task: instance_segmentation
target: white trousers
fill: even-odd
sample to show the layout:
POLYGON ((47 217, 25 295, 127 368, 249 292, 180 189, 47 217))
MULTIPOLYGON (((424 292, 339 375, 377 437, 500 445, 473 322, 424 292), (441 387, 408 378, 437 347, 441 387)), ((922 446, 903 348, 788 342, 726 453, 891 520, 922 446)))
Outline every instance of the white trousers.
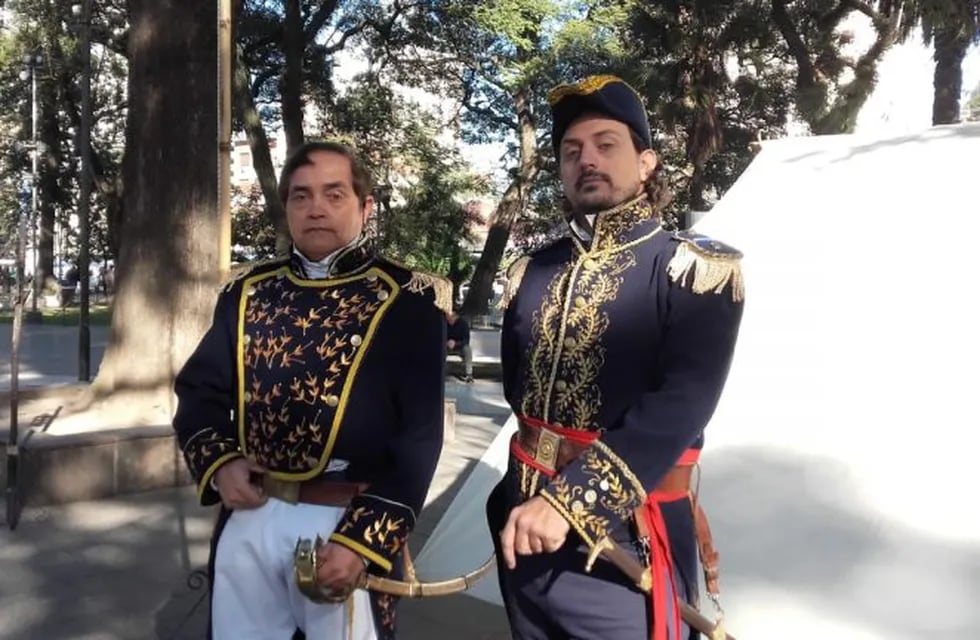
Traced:
POLYGON ((212 597, 212 629, 215 640, 290 640, 296 627, 304 631, 308 640, 377 640, 368 592, 358 589, 344 604, 315 604, 296 588, 293 572, 293 555, 298 537, 315 539, 318 534, 325 539, 332 533, 344 512, 344 508, 303 504, 292 505, 271 497, 262 507, 251 510, 239 510, 232 513, 220 537, 216 551, 214 583, 212 597))

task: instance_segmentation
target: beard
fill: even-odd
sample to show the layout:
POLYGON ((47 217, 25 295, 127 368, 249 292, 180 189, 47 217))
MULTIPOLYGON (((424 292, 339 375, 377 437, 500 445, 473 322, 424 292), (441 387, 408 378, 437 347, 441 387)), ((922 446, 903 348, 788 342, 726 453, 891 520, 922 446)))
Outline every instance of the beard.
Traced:
POLYGON ((624 188, 617 188, 609 175, 595 171, 588 171, 580 175, 575 184, 573 193, 566 196, 574 214, 580 216, 596 214, 615 207, 639 194, 641 186, 639 184, 624 188))

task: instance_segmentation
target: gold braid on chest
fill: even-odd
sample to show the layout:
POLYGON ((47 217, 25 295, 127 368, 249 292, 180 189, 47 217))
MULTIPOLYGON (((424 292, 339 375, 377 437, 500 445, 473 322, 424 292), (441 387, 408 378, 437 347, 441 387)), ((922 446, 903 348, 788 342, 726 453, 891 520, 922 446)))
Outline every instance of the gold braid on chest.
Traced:
POLYGON ((303 281, 286 268, 245 280, 240 304, 238 346, 238 410, 240 442, 249 457, 282 478, 303 479, 319 474, 325 466, 341 426, 347 402, 361 362, 388 307, 400 293, 399 285, 385 272, 373 268, 353 277, 322 281, 303 281))
POLYGON ((602 394, 597 382, 607 353, 601 341, 611 325, 607 305, 617 299, 626 272, 637 264, 633 247, 653 237, 660 228, 630 241, 630 235, 640 224, 653 218, 654 214, 644 198, 639 198, 597 216, 595 239, 588 249, 577 243, 573 257, 555 273, 539 308, 533 313, 531 336, 525 355, 527 366, 521 407, 523 413, 566 428, 593 430, 600 428, 597 421, 602 404, 602 394))

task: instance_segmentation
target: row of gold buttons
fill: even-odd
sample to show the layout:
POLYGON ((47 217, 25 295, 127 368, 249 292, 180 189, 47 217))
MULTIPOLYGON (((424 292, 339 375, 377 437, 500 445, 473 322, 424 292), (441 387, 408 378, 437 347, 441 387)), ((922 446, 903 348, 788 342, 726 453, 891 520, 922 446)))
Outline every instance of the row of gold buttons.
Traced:
MULTIPOLYGON (((377 296, 378 300, 382 302, 386 301, 390 297, 390 293, 384 289, 378 290, 377 296)), ((255 295, 257 291, 254 286, 250 286, 246 291, 246 296, 251 297, 255 295)))

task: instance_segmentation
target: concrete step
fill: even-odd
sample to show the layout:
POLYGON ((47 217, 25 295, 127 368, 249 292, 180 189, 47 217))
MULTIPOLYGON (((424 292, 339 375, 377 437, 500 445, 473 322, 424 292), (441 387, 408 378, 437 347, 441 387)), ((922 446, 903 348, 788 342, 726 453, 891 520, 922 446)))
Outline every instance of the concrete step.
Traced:
MULTIPOLYGON (((18 459, 18 495, 20 504, 32 506, 52 505, 195 484, 188 471, 171 425, 158 425, 62 434, 53 434, 43 429, 29 428, 20 439, 18 459)), ((455 438, 456 400, 449 398, 445 405, 445 441, 450 444, 455 438)), ((5 447, 0 471, 0 486, 6 487, 7 463, 5 447)), ((0 432, 0 439, 6 439, 6 433, 0 432)))

